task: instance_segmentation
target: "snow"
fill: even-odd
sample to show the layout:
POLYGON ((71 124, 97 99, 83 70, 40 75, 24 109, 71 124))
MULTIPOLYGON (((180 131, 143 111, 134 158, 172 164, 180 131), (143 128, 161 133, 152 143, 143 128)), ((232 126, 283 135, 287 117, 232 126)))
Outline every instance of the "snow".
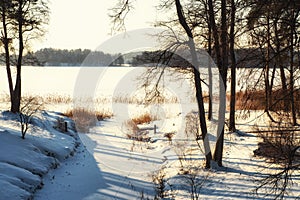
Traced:
POLYGON ((0 115, 0 145, 1 149, 0 160, 0 189, 0 199, 28 199, 32 197, 34 192, 43 186, 43 182, 41 177, 48 173, 50 169, 56 168, 61 161, 73 154, 78 144, 75 131, 71 129, 69 131, 70 136, 57 130, 53 126, 53 118, 57 117, 56 114, 43 111, 37 115, 36 115, 24 140, 21 138, 20 127, 18 120, 18 115, 7 112, 2 112, 0 115))
MULTIPOLYGON (((247 119, 241 118, 237 119, 238 128, 241 132, 225 134, 224 167, 220 168, 213 163, 213 169, 209 170, 202 169, 204 157, 195 141, 185 135, 185 116, 198 107, 185 96, 190 93, 184 89, 184 93, 175 87, 168 85, 168 89, 178 97, 182 98, 178 104, 152 105, 142 105, 118 103, 111 103, 95 105, 95 110, 99 109, 108 110, 114 113, 113 118, 99 122, 86 133, 77 133, 73 121, 63 116, 59 113, 73 107, 73 104, 46 104, 47 111, 40 111, 33 118, 25 140, 21 139, 20 126, 18 116, 7 112, 0 112, 0 200, 12 199, 61 200, 73 199, 78 200, 113 199, 154 199, 155 193, 153 177, 165 172, 165 189, 169 196, 165 199, 190 199, 190 182, 194 177, 184 174, 185 170, 196 173, 197 188, 201 199, 274 199, 273 195, 266 197, 263 190, 255 192, 260 180, 276 169, 276 165, 269 164, 262 158, 254 157, 253 151, 257 148, 257 144, 260 140, 255 133, 245 133, 252 129, 255 124, 266 126, 266 118, 262 117, 261 111, 251 111, 247 119), (145 131, 151 139, 147 142, 139 142, 129 139, 127 135, 131 133, 125 123, 129 118, 138 116, 144 113, 150 113, 159 117, 155 120, 148 124, 139 125, 140 130, 145 131), (67 121, 69 128, 68 132, 62 132, 56 127, 59 120, 67 121), (171 142, 163 135, 167 133, 175 133, 171 142), (180 164, 179 156, 183 161, 184 168, 180 164), (153 132, 156 125, 156 133, 153 132)), ((79 68, 67 68, 67 73, 61 73, 60 68, 30 68, 23 71, 28 80, 35 69, 41 85, 29 80, 24 86, 25 92, 34 95, 52 95, 56 91, 60 95, 72 96, 76 77, 80 70, 79 68), (45 90, 45 85, 49 85, 49 89, 45 90), (53 78, 57 76, 60 82, 53 78), (68 77, 62 76, 68 73, 68 77)), ((113 86, 120 89, 110 88, 102 88, 112 86, 104 82, 110 81, 117 69, 109 69, 105 71, 105 78, 100 80, 95 96, 96 99, 102 90, 107 96, 112 95, 118 96, 118 92, 124 92, 133 73, 131 68, 119 71, 121 78, 113 77, 113 86)), ((295 179, 287 199, 294 199, 300 195, 299 186, 299 179, 295 179)), ((210 128, 212 148, 216 139, 214 133, 216 121, 208 124, 210 128)), ((134 85, 128 91, 136 95, 134 85)), ((92 68, 89 73, 98 73, 96 68, 92 68)), ((1 104, 6 109, 8 105, 1 104)))
MULTIPOLYGON (((121 123, 116 116, 115 118, 99 123, 98 126, 91 128, 89 133, 80 133, 80 138, 86 148, 81 147, 79 152, 57 170, 51 171, 46 179, 44 188, 36 193, 35 198, 40 200, 49 199, 134 199, 138 199, 142 196, 153 199, 155 194, 151 176, 155 175, 159 169, 164 168, 168 177, 168 184, 172 185, 172 190, 177 199, 189 199, 189 179, 178 174, 179 170, 178 158, 175 151, 176 139, 172 146, 168 141, 164 140, 162 134, 156 134, 152 133, 153 122, 147 125, 140 126, 144 129, 148 128, 150 135, 156 142, 147 144, 136 143, 132 151, 133 142, 127 138, 121 128, 121 123)), ((273 196, 269 197, 264 197, 264 193, 259 191, 257 196, 255 190, 259 180, 268 174, 269 170, 264 160, 259 158, 253 157, 253 152, 257 147, 258 138, 254 134, 236 133, 231 134, 227 134, 225 139, 224 168, 219 168, 211 171, 199 170, 198 178, 203 179, 207 177, 203 183, 200 190, 200 195, 201 199, 273 199, 273 196)), ((197 160, 193 155, 190 159, 196 162, 192 164, 203 164, 203 157, 196 153, 197 160)), ((299 195, 299 191, 294 188, 297 194, 292 194, 288 197, 292 199, 299 195)), ((261 113, 254 113, 253 118, 261 113)), ((297 188, 297 183, 293 186, 297 188)), ((242 123, 241 127, 246 125, 242 123)), ((170 121, 175 120, 171 118, 170 121)))

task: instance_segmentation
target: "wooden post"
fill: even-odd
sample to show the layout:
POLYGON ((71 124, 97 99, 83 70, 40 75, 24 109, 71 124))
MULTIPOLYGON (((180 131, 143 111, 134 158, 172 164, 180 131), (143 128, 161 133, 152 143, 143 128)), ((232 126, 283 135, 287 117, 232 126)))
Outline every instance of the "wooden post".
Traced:
POLYGON ((65 120, 64 125, 64 132, 68 132, 68 124, 65 120))

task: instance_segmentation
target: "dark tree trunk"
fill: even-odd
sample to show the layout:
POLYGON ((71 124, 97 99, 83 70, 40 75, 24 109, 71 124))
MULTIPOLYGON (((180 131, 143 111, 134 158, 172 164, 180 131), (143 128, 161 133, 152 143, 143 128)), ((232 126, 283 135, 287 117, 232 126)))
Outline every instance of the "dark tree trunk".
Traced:
POLYGON ((222 166, 222 162, 224 142, 224 126, 225 122, 226 100, 226 83, 227 79, 228 61, 228 53, 227 46, 228 48, 227 31, 227 21, 226 0, 221 0, 221 46, 220 46, 218 30, 216 25, 212 0, 208 0, 209 8, 209 15, 214 37, 216 54, 217 58, 217 63, 220 75, 220 96, 219 111, 218 113, 219 115, 217 133, 217 141, 214 154, 214 160, 219 164, 217 165, 222 166))
POLYGON ((296 111, 295 107, 294 92, 294 41, 295 23, 295 13, 294 8, 292 8, 291 19, 292 17, 290 28, 290 65, 290 93, 291 105, 292 119, 292 123, 294 126, 297 125, 296 111))
POLYGON ((23 40, 23 9, 22 11, 23 4, 23 0, 19 0, 18 3, 19 3, 18 8, 17 14, 18 28, 18 32, 19 48, 17 64, 17 70, 16 81, 14 91, 13 99, 12 104, 11 111, 15 113, 18 112, 20 112, 21 96, 21 73, 23 54, 24 47, 23 40))
POLYGON ((270 22, 269 10, 268 9, 267 18, 267 46, 266 59, 265 57, 266 62, 265 69, 264 68, 265 86, 265 111, 272 122, 276 122, 275 121, 270 113, 271 97, 272 89, 270 86, 269 78, 270 68, 270 51, 271 43, 270 22))
POLYGON ((10 38, 8 37, 7 26, 7 6, 4 2, 2 5, 2 12, 1 19, 2 17, 3 35, 2 42, 4 46, 5 52, 5 59, 7 75, 8 81, 10 98, 11 106, 12 108, 12 104, 14 97, 13 84, 11 71, 10 64, 10 50, 9 52, 10 38))
POLYGON ((213 100, 212 93, 213 93, 212 91, 213 87, 212 86, 213 82, 212 77, 213 76, 212 71, 212 58, 211 60, 212 52, 212 34, 211 27, 212 26, 208 25, 209 32, 207 33, 209 34, 208 39, 208 53, 210 57, 208 61, 208 67, 209 83, 209 100, 208 115, 208 119, 211 120, 212 120, 212 111, 213 113, 212 98, 213 100))
POLYGON ((208 69, 209 81, 208 85, 209 89, 209 98, 208 115, 208 120, 212 120, 213 107, 212 102, 212 94, 213 86, 212 88, 213 82, 212 75, 213 77, 212 68, 212 34, 212 30, 211 25, 209 19, 209 15, 207 11, 208 11, 208 4, 206 0, 205 4, 206 14, 208 29, 208 53, 210 57, 208 59, 208 69))
POLYGON ((266 62, 264 71, 265 73, 265 106, 265 112, 269 112, 270 103, 269 92, 270 88, 269 79, 269 72, 270 68, 269 64, 270 60, 270 24, 269 15, 268 13, 267 20, 267 43, 266 62))
POLYGON ((288 112, 289 108, 288 94, 288 90, 286 80, 287 82, 286 77, 283 65, 282 66, 281 60, 282 56, 281 55, 281 47, 279 35, 278 30, 278 19, 275 19, 274 22, 275 39, 276 49, 276 65, 279 66, 280 72, 280 77, 282 86, 282 95, 284 103, 284 111, 287 112, 288 112))
POLYGON ((231 82, 230 101, 230 110, 229 129, 230 131, 234 132, 236 131, 235 120, 235 114, 236 94, 236 66, 235 49, 234 51, 235 43, 235 16, 236 10, 235 1, 233 0, 231 0, 231 15, 230 34, 230 46, 231 66, 231 82))
POLYGON ((205 167, 210 169, 210 163, 212 159, 212 155, 211 153, 210 146, 207 134, 207 127, 206 122, 204 105, 203 98, 199 68, 199 62, 197 57, 195 45, 192 32, 187 23, 185 17, 184 17, 180 0, 175 0, 178 18, 181 25, 184 29, 186 33, 189 38, 189 43, 188 43, 192 57, 192 63, 194 68, 193 69, 195 86, 196 90, 196 95, 198 106, 198 116, 200 121, 200 125, 202 136, 202 138, 205 150, 206 163, 205 167))

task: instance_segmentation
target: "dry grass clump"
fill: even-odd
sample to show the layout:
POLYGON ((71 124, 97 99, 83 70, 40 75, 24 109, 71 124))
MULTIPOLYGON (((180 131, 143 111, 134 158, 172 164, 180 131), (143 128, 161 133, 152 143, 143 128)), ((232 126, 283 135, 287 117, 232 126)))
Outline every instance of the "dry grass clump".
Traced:
POLYGON ((77 115, 87 116, 91 116, 96 117, 97 120, 100 121, 107 119, 109 119, 113 117, 113 113, 112 113, 108 111, 95 112, 84 108, 78 108, 70 110, 69 110, 64 113, 64 115, 70 118, 72 118, 77 115))
POLYGON ((133 104, 141 104, 143 103, 143 99, 140 99, 135 97, 124 95, 125 96, 120 95, 118 96, 116 96, 112 98, 112 102, 115 103, 133 104))
POLYGON ((101 121, 112 118, 113 117, 113 113, 109 111, 102 111, 100 112, 96 112, 96 117, 98 121, 101 121))
POLYGON ((146 99, 143 97, 137 98, 139 97, 124 95, 125 96, 120 95, 112 98, 112 102, 117 103, 134 104, 154 103, 158 104, 169 103, 178 103, 179 101, 177 97, 175 96, 166 97, 162 96, 148 99, 146 99))
POLYGON ((164 136, 165 137, 168 139, 169 143, 172 143, 172 138, 174 137, 175 133, 176 132, 167 132, 169 133, 165 133, 164 136))
POLYGON ((74 109, 66 111, 64 114, 66 116, 73 119, 75 121, 77 129, 82 132, 88 132, 89 128, 95 126, 97 121, 96 116, 94 111, 84 108, 74 108, 74 109))
POLYGON ((149 132, 147 131, 142 131, 133 120, 128 120, 124 122, 124 124, 126 128, 126 137, 129 139, 141 142, 149 142, 151 138, 148 136, 149 132))
POLYGON ((128 120, 123 123, 126 128, 126 132, 131 133, 135 133, 139 131, 140 131, 140 130, 136 123, 132 120, 128 120))
POLYGON ((152 138, 148 136, 148 132, 146 131, 138 131, 140 132, 133 133, 129 134, 131 133, 126 134, 127 138, 133 140, 140 142, 149 142, 151 139, 152 138))
POLYGON ((110 112, 103 112, 105 111, 99 112, 95 112, 94 110, 86 108, 74 108, 74 109, 66 111, 64 114, 66 116, 73 119, 75 122, 78 130, 84 132, 88 131, 89 128, 96 125, 96 122, 99 121, 110 118, 114 115, 110 112))
POLYGON ((67 104, 68 103, 72 103, 73 100, 72 99, 70 96, 54 95, 48 95, 40 98, 43 98, 45 102, 50 103, 54 103, 58 104, 63 103, 67 104))
POLYGON ((149 113, 145 113, 136 117, 132 118, 132 121, 136 124, 143 124, 150 123, 150 122, 158 119, 157 117, 152 115, 149 113))
MULTIPOLYGON (((264 110, 265 108, 266 100, 265 95, 265 91, 263 90, 258 90, 256 91, 241 91, 236 93, 236 109, 239 110, 264 110)), ((285 110, 285 99, 287 102, 287 109, 290 110, 290 97, 288 92, 288 94, 281 89, 277 89, 277 90, 272 91, 271 99, 270 106, 271 104, 270 110, 275 111, 285 110)), ((300 107, 300 91, 296 90, 294 93, 295 105, 296 109, 300 107)))

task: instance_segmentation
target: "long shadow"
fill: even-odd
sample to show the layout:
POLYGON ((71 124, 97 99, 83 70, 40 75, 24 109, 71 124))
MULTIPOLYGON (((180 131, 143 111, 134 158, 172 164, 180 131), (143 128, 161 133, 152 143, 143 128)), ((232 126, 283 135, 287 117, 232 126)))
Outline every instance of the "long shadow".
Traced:
MULTIPOLYGON (((153 187, 152 183, 145 181, 140 180, 118 173, 101 171, 99 164, 95 159, 94 154, 98 152, 99 145, 88 137, 88 136, 84 134, 79 136, 83 141, 84 144, 87 144, 87 148, 89 151, 89 159, 93 159, 88 163, 92 163, 94 172, 95 170, 95 177, 99 180, 90 186, 95 188, 92 193, 87 194, 81 198, 86 200, 95 199, 114 199, 123 200, 132 199, 136 199, 140 196, 146 196, 151 197, 153 194, 153 187)), ((125 163, 120 163, 121 165, 125 163)))

